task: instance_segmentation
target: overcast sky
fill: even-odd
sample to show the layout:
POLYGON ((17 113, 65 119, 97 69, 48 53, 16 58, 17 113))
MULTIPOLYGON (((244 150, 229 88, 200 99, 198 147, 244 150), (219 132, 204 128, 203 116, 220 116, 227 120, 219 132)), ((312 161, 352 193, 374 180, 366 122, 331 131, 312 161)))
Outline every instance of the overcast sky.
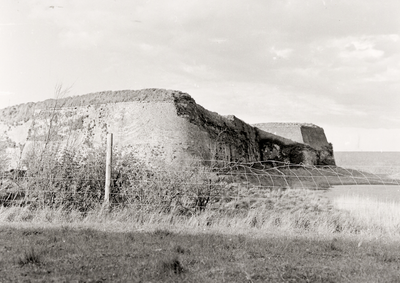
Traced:
POLYGON ((333 143, 335 150, 349 150, 400 151, 400 1, 345 0, 341 1, 319 0, 252 0, 247 1, 223 0, 111 0, 107 1, 95 0, 0 0, 0 108, 15 104, 52 98, 56 84, 60 83, 71 88, 70 95, 76 95, 107 90, 154 88, 176 89, 189 93, 199 104, 210 110, 223 114, 232 114, 249 123, 272 122, 309 122, 323 127, 329 141, 333 143))

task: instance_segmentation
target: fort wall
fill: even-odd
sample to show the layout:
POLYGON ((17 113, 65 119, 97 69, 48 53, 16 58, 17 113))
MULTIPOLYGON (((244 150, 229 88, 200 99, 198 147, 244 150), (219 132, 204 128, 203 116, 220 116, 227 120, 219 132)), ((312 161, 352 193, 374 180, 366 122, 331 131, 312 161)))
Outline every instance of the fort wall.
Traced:
POLYGON ((307 144, 316 149, 320 149, 325 146, 329 145, 329 144, 325 135, 323 128, 317 126, 313 124, 307 123, 263 123, 259 124, 252 125, 260 129, 291 140, 296 142, 301 143, 307 144))
MULTIPOLYGON (((52 142, 67 147, 74 147, 79 149, 100 147, 105 144, 107 133, 114 133, 114 145, 126 152, 130 152, 147 163, 156 164, 183 164, 198 160, 225 160, 231 162, 253 162, 273 159, 293 163, 324 164, 326 157, 322 160, 318 150, 308 145, 269 133, 260 128, 252 126, 233 116, 223 116, 205 109, 194 101, 188 94, 178 91, 154 89, 148 89, 137 91, 104 92, 74 97, 19 105, 0 110, 0 139, 6 146, 8 152, 13 153, 11 158, 14 165, 25 158, 33 147, 41 146, 49 135, 52 142)), ((304 132, 310 137, 308 142, 313 143, 319 136, 304 132)))

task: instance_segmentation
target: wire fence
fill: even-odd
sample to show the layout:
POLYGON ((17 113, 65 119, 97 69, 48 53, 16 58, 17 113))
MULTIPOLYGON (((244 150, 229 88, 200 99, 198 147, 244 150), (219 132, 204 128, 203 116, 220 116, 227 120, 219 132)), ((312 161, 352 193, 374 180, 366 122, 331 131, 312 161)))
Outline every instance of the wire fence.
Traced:
POLYGON ((0 204, 4 206, 19 205, 29 205, 33 207, 60 207, 87 211, 104 203, 107 198, 110 205, 116 207, 134 207, 138 209, 152 210, 156 209, 166 211, 177 208, 181 210, 194 211, 212 207, 221 207, 222 204, 237 203, 243 200, 268 201, 272 194, 290 189, 325 190, 337 185, 363 185, 400 186, 400 166, 359 166, 352 168, 345 168, 333 166, 310 166, 270 161, 247 163, 232 163, 215 160, 193 162, 188 166, 151 168, 141 163, 124 163, 117 159, 112 169, 110 181, 110 191, 105 194, 106 170, 104 162, 81 164, 77 163, 69 164, 50 164, 47 168, 43 166, 34 170, 12 170, 0 173, 0 204))

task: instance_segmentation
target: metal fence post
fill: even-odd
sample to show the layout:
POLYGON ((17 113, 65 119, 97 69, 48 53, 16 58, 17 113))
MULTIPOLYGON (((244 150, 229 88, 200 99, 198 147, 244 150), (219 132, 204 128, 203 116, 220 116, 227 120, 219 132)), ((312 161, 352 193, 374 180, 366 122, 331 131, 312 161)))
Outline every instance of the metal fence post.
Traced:
POLYGON ((110 200, 110 193, 111 181, 112 161, 112 153, 113 139, 113 135, 114 134, 110 133, 107 136, 107 144, 106 163, 106 170, 105 183, 105 187, 104 204, 109 204, 110 200))

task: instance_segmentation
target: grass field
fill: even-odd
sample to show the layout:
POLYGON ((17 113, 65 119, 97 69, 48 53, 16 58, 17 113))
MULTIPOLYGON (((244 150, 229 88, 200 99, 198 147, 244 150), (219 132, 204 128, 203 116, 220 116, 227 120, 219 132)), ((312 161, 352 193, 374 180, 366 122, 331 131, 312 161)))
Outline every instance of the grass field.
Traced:
POLYGON ((261 202, 256 199, 243 199, 220 211, 207 210, 200 214, 189 216, 181 216, 170 213, 142 213, 125 209, 112 211, 97 210, 85 215, 75 211, 67 213, 62 210, 41 209, 37 210, 21 207, 0 208, 0 278, 5 282, 199 282, 400 282, 400 248, 399 244, 400 228, 400 209, 398 205, 354 194, 342 194, 330 199, 322 191, 287 190, 270 192, 261 202))
POLYGON ((0 252, 0 277, 3 282, 40 282, 44 281, 63 282, 399 282, 400 247, 396 243, 385 243, 378 241, 361 242, 341 237, 327 237, 277 236, 266 234, 259 238, 253 237, 249 234, 227 235, 212 232, 194 233, 171 232, 164 229, 145 232, 132 231, 120 232, 101 231, 89 228, 72 228, 65 226, 54 228, 14 228, 3 225, 0 230, 1 247, 0 252))

